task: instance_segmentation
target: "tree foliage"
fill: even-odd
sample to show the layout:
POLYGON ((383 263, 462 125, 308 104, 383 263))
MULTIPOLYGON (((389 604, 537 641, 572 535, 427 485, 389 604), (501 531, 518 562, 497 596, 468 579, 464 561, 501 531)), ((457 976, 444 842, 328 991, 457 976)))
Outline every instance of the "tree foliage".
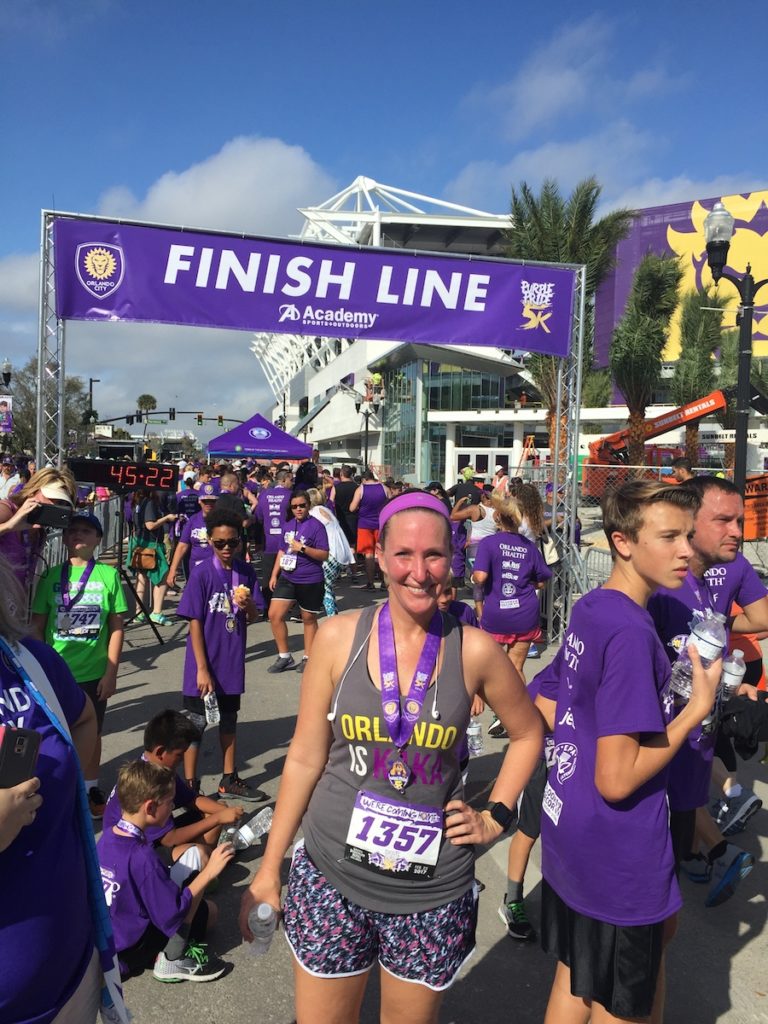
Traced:
POLYGON ((645 256, 636 270, 625 313, 615 329, 610 354, 611 371, 614 379, 628 406, 630 435, 628 442, 630 464, 644 465, 645 411, 661 378, 662 354, 667 343, 669 323, 678 301, 678 289, 683 273, 677 257, 651 254, 645 256))
POLYGON ((141 394, 136 400, 136 406, 139 411, 146 413, 153 411, 157 408, 157 400, 152 394, 141 394))
MULTIPOLYGON (((36 448, 37 394, 37 357, 32 357, 22 368, 14 371, 9 390, 13 397, 13 410, 14 428, 10 438, 10 445, 14 451, 34 453, 36 448)), ((87 386, 80 377, 65 377, 64 433, 65 438, 78 432, 87 409, 88 399, 87 386)))
MULTIPOLYGON (((616 245, 628 234, 632 221, 633 212, 622 208, 596 220, 601 187, 593 176, 577 184, 570 196, 564 199, 557 184, 552 178, 545 181, 538 196, 525 182, 511 192, 511 225, 507 233, 506 255, 513 259, 582 264, 586 265, 586 291, 587 315, 585 327, 585 364, 583 378, 585 382, 590 378, 593 338, 592 304, 596 287, 614 265, 616 245)), ((530 352, 525 364, 549 412, 548 421, 551 448, 553 442, 554 416, 558 398, 557 377, 560 360, 555 357, 530 352)))
MULTIPOLYGON (((704 289, 688 292, 684 297, 681 304, 680 331, 681 349, 671 382, 670 389, 674 404, 680 406, 694 401, 714 390, 716 379, 714 354, 721 341, 722 313, 715 311, 723 309, 725 301, 718 293, 704 289)), ((685 433, 686 456, 696 465, 698 458, 698 437, 699 421, 686 424, 685 433)))

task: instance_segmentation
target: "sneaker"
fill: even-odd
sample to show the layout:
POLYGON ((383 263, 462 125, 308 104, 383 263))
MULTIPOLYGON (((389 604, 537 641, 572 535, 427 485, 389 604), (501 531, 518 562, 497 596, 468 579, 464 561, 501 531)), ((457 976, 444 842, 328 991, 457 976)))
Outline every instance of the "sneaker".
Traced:
POLYGON ((541 655, 537 647, 534 643, 531 643, 528 653, 526 657, 533 660, 540 659, 541 655))
POLYGON ((724 853, 712 863, 712 884, 705 901, 705 907, 712 907, 717 906, 732 897, 740 881, 748 875, 754 866, 755 860, 753 855, 729 843, 724 853))
POLYGON ((355 589, 362 589, 368 591, 373 591, 376 589, 374 585, 366 581, 365 582, 353 583, 352 586, 355 589))
POLYGON ((154 964, 153 975, 157 980, 166 983, 173 983, 185 981, 204 982, 215 980, 224 973, 227 966, 217 959, 210 960, 207 951, 207 946, 203 943, 195 943, 188 946, 182 958, 170 961, 163 952, 159 953, 154 964))
POLYGON ((743 789, 740 795, 728 798, 723 797, 715 801, 710 809, 711 813, 718 828, 724 836, 732 835, 743 830, 747 823, 762 807, 762 802, 751 790, 743 789))
POLYGON ((267 672, 271 674, 280 673, 296 667, 296 663, 290 654, 288 658, 278 657, 272 665, 268 667, 267 672))
POLYGON ((224 796, 233 796, 245 801, 259 801, 265 799, 265 795, 259 790, 254 791, 250 785, 243 780, 234 772, 228 779, 222 775, 218 788, 219 795, 224 796))
POLYGON ((507 732, 497 716, 494 715, 493 719, 487 730, 487 734, 493 738, 504 738, 508 736, 507 732))
POLYGON ((507 928, 508 935, 512 938, 523 941, 535 941, 537 936, 535 931, 528 919, 523 901, 515 902, 502 902, 498 909, 499 916, 507 928))
POLYGON ((133 624, 143 624, 147 622, 147 616, 143 612, 139 612, 134 616, 133 621, 132 619, 133 624))
POLYGON ((302 657, 301 661, 296 665, 296 671, 299 673, 303 673, 308 661, 308 657, 302 657))
POLYGON ((172 620, 163 614, 161 613, 151 613, 149 617, 151 621, 157 625, 166 626, 172 625, 172 620))
POLYGON ((709 882, 712 874, 712 866, 706 857, 699 853, 697 853, 688 858, 681 861, 680 868, 689 880, 697 884, 703 884, 709 882))
POLYGON ((91 787, 88 792, 88 800, 91 816, 94 820, 98 820, 102 818, 105 810, 107 799, 104 793, 97 787, 91 787))

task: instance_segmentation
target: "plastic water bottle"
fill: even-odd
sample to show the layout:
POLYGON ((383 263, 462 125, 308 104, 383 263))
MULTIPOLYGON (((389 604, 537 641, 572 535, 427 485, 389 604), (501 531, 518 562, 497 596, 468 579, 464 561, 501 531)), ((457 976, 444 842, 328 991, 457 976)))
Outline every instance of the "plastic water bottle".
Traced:
POLYGON ((704 618, 692 624, 691 633, 672 668, 669 690, 688 701, 692 692, 692 664, 688 651, 688 646, 693 645, 699 653, 703 667, 707 667, 720 656, 726 644, 725 616, 708 610, 704 618))
POLYGON ((241 852, 247 849, 258 841, 261 836, 269 832, 272 823, 273 811, 272 807, 266 807, 260 811, 248 821, 238 826, 232 825, 224 827, 219 835, 218 845, 228 842, 232 843, 236 851, 241 852))
POLYGON ((263 902, 251 909, 248 918, 248 926, 254 937, 249 946, 250 952, 255 956, 262 956, 268 953, 277 924, 277 914, 273 907, 267 903, 263 902))
POLYGON ((241 850, 253 845, 264 835, 270 831, 273 817, 273 807, 266 807, 260 811, 248 821, 239 826, 234 843, 236 850, 241 850))
POLYGON ((484 751, 484 744, 481 724, 478 718, 472 718, 466 732, 468 749, 470 757, 476 757, 482 755, 484 751))
POLYGON ((215 692, 208 692, 203 699, 205 711, 205 716, 207 724, 212 726, 220 723, 220 711, 218 701, 215 692))
POLYGON ((722 696, 723 701, 727 701, 735 695, 736 691, 742 683, 746 672, 743 650, 735 649, 724 659, 721 678, 722 696))

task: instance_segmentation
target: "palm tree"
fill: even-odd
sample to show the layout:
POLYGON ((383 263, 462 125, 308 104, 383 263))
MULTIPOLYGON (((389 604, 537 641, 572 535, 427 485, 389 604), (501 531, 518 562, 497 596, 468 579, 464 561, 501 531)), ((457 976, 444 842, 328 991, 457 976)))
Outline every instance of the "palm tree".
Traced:
POLYGON ((157 400, 152 394, 142 394, 137 398, 136 403, 137 408, 140 412, 147 413, 154 411, 157 407, 157 400))
MULTIPOLYGON (((714 351, 721 343, 722 314, 716 311, 723 309, 725 301, 717 292, 701 289, 688 292, 681 303, 680 331, 681 349, 671 382, 670 390, 674 403, 679 406, 694 401, 710 392, 715 386, 715 374, 714 351)), ((686 424, 685 433, 685 443, 686 455, 695 466, 698 460, 698 439, 699 421, 686 424)))
POLYGON ((661 378, 662 353, 667 343, 669 322, 678 302, 678 288, 684 273, 676 256, 659 256, 651 253, 645 256, 636 270, 625 313, 615 329, 610 354, 611 371, 629 409, 628 425, 630 432, 628 440, 629 461, 631 465, 643 465, 645 461, 644 447, 645 435, 644 422, 646 409, 661 378))
MULTIPOLYGON (((516 191, 513 187, 511 202, 511 226, 507 233, 506 255, 513 259, 586 264, 586 300, 588 313, 585 328, 585 381, 591 369, 593 319, 591 315, 591 308, 597 286, 614 265, 616 245, 629 233, 633 216, 632 210, 619 209, 596 221, 596 211, 602 188, 593 176, 579 183, 568 198, 562 198, 556 181, 545 179, 538 197, 524 181, 516 191)), ((548 426, 551 452, 554 446, 555 418, 558 397, 557 384, 558 358, 530 352, 526 361, 526 367, 548 410, 548 426)))

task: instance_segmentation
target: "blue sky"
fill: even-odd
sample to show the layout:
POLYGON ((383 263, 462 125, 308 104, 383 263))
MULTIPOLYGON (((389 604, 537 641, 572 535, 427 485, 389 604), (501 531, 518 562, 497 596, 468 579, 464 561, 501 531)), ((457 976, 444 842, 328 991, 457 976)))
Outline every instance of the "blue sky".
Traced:
MULTIPOLYGON (((20 365, 37 349, 37 270, 41 207, 277 235, 299 230, 297 207, 320 203, 362 173, 381 182, 495 212, 508 212, 510 186, 554 176, 564 192, 592 173, 603 183, 605 206, 641 206, 752 190, 768 179, 764 65, 768 9, 763 3, 742 5, 738 21, 720 3, 651 0, 631 11, 614 4, 424 2, 242 2, 77 0, 0 0, 0 356, 20 365)), ((67 333, 68 373, 99 377, 94 404, 104 416, 128 412, 141 391, 151 391, 161 404, 243 417, 270 408, 271 396, 244 334, 145 327, 71 324, 67 333)))

